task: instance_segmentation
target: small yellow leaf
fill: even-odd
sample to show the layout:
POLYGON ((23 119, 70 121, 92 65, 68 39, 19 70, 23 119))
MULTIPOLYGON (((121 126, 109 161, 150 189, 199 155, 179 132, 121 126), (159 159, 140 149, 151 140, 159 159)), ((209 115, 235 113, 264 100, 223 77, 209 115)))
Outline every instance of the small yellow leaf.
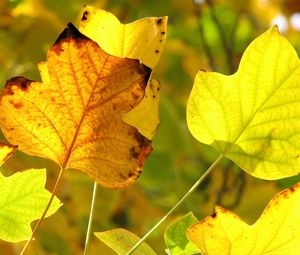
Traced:
POLYGON ((48 52, 47 62, 38 64, 43 83, 32 81, 22 77, 16 77, 9 80, 0 95, 0 125, 4 135, 11 143, 19 145, 19 149, 28 154, 52 159, 63 168, 72 168, 81 170, 89 174, 99 183, 108 188, 124 188, 132 184, 140 174, 145 159, 151 151, 151 141, 140 134, 137 129, 122 121, 123 115, 131 110, 142 100, 151 70, 137 60, 119 58, 110 55, 105 52, 94 42, 79 32, 73 25, 69 24, 48 52))
POLYGON ((159 60, 165 41, 167 29, 167 16, 163 17, 143 18, 128 24, 123 24, 111 13, 104 10, 89 6, 85 6, 84 8, 79 30, 85 35, 98 43, 103 50, 112 55, 120 57, 124 57, 138 59, 144 64, 150 68, 154 68, 159 60))
POLYGON ((17 147, 17 146, 12 145, 3 143, 4 142, 0 142, 0 168, 1 166, 5 161, 7 159, 16 151, 17 147))
POLYGON ((141 134, 142 134, 146 137, 151 140, 153 137, 160 122, 159 117, 159 111, 160 89, 160 85, 158 81, 153 79, 149 81, 149 82, 146 88, 144 97, 140 104, 138 105, 128 113, 124 114, 123 119, 125 122, 137 128, 141 134))
POLYGON ((201 251, 203 255, 221 255, 225 254, 236 255, 261 255, 265 254, 272 255, 291 255, 300 254, 300 219, 299 215, 300 207, 300 182, 292 187, 281 192, 275 196, 273 198, 268 205, 257 222, 250 226, 244 222, 235 214, 219 206, 215 206, 215 212, 210 216, 188 228, 186 233, 188 237, 201 251))

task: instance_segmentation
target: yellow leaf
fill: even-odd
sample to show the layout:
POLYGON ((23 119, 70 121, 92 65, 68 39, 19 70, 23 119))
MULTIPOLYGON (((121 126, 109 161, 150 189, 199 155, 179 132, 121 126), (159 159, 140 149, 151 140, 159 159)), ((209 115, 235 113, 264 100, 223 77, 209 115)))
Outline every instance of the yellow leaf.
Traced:
POLYGON ((300 63, 296 52, 286 39, 282 37, 275 26, 254 40, 246 50, 243 56, 238 70, 234 75, 226 76, 218 73, 199 71, 196 78, 187 106, 187 120, 189 129, 196 139, 217 149, 219 153, 229 158, 250 174, 257 177, 267 179, 277 179, 298 174, 300 166, 300 149, 299 145, 300 133, 300 63))
POLYGON ((98 43, 103 50, 112 55, 120 57, 124 57, 138 59, 144 64, 152 69, 156 66, 165 43, 167 28, 167 16, 163 17, 143 18, 128 24, 123 24, 111 13, 104 10, 89 6, 85 6, 84 8, 79 30, 85 35, 98 43))
POLYGON ((151 79, 148 84, 145 91, 145 96, 141 102, 132 110, 124 115, 123 120, 127 123, 137 128, 141 134, 142 134, 146 137, 151 140, 153 137, 159 124, 159 109, 160 89, 160 85, 158 81, 151 79))
POLYGON ((47 62, 39 65, 43 83, 32 81, 22 77, 15 77, 8 81, 0 96, 0 125, 5 136, 11 143, 19 145, 19 149, 28 154, 52 159, 63 168, 72 168, 81 170, 87 173, 99 183, 108 188, 125 188, 134 182, 140 174, 145 159, 151 151, 151 142, 139 133, 137 129, 123 122, 122 118, 124 114, 132 109, 141 101, 151 70, 136 60, 118 58, 105 53, 97 44, 80 33, 73 25, 69 24, 48 52, 47 62))
POLYGON ((225 254, 236 255, 261 255, 265 254, 272 255, 291 255, 300 254, 300 219, 299 215, 300 207, 300 182, 292 187, 283 191, 275 196, 273 198, 268 205, 257 222, 250 226, 244 222, 235 214, 219 206, 215 207, 215 212, 210 216, 188 228, 186 233, 189 239, 201 250, 203 255, 221 255, 225 254))
POLYGON ((16 151, 17 147, 17 146, 12 145, 3 143, 4 142, 0 142, 0 168, 1 166, 5 161, 7 159, 16 151))

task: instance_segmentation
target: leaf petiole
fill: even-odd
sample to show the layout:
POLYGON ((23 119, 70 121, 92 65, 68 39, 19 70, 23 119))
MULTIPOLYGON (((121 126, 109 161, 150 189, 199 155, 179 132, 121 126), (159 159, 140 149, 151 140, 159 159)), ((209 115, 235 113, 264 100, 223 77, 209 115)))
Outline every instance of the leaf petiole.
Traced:
POLYGON ((94 211, 95 203, 97 192, 97 183, 96 181, 94 182, 93 191, 91 205, 89 219, 87 231, 86 236, 84 252, 84 255, 88 254, 87 253, 89 243, 91 234, 91 230, 93 221, 94 211))
POLYGON ((138 241, 126 254, 126 255, 130 255, 131 254, 145 241, 156 228, 160 225, 177 209, 193 192, 202 182, 208 175, 212 170, 216 168, 217 164, 222 160, 224 156, 222 155, 220 155, 212 164, 200 177, 194 184, 181 199, 177 202, 163 218, 161 218, 159 222, 155 225, 138 241))
POLYGON ((25 252, 29 245, 33 239, 36 232, 44 219, 45 218, 50 207, 56 194, 57 188, 63 174, 65 170, 65 168, 61 168, 57 179, 56 181, 53 189, 52 194, 44 211, 41 217, 38 221, 33 230, 30 237, 25 244, 21 252, 20 251, 20 255, 24 255, 25 252))

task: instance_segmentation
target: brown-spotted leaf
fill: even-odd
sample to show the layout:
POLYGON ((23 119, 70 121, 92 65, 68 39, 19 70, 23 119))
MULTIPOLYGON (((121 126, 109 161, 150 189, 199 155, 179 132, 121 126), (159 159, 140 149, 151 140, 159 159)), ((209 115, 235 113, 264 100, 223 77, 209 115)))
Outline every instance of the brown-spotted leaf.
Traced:
POLYGON ((81 170, 87 173, 99 183, 108 188, 124 188, 132 184, 140 174, 145 159, 152 150, 150 141, 144 137, 133 127, 122 121, 122 116, 133 108, 142 100, 151 70, 137 60, 115 57, 106 53, 94 42, 79 32, 73 25, 69 24, 48 52, 47 61, 39 65, 43 83, 32 81, 22 77, 15 77, 8 81, 0 96, 0 125, 5 136, 11 143, 19 145, 19 149, 28 154, 52 159, 63 168, 72 168, 81 170))
POLYGON ((17 147, 17 146, 12 145, 4 143, 0 141, 0 168, 1 166, 5 161, 7 159, 16 151, 17 147))
POLYGON ((300 254, 300 219, 299 215, 300 207, 300 182, 293 186, 275 195, 269 203, 260 217, 253 225, 249 225, 232 212, 216 205, 214 213, 197 223, 189 227, 186 232, 189 239, 201 250, 201 254, 206 255, 221 255, 225 254, 236 255, 289 255, 300 254))

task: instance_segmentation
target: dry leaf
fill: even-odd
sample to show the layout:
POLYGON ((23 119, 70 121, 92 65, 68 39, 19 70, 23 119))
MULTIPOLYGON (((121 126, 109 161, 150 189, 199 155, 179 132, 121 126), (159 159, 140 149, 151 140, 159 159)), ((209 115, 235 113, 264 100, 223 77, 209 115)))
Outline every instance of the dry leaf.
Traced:
POLYGON ((139 133, 137 129, 123 122, 121 117, 136 106, 143 98, 151 70, 142 64, 138 60, 124 59, 112 56, 103 51, 97 44, 79 32, 73 25, 69 24, 48 52, 47 62, 39 65, 43 83, 32 81, 22 77, 15 77, 8 81, 0 96, 0 125, 5 136, 11 143, 19 145, 19 149, 28 154, 52 159, 63 168, 72 168, 81 170, 87 173, 103 186, 110 188, 124 188, 133 183, 140 174, 145 159, 152 150, 150 141, 139 133))

